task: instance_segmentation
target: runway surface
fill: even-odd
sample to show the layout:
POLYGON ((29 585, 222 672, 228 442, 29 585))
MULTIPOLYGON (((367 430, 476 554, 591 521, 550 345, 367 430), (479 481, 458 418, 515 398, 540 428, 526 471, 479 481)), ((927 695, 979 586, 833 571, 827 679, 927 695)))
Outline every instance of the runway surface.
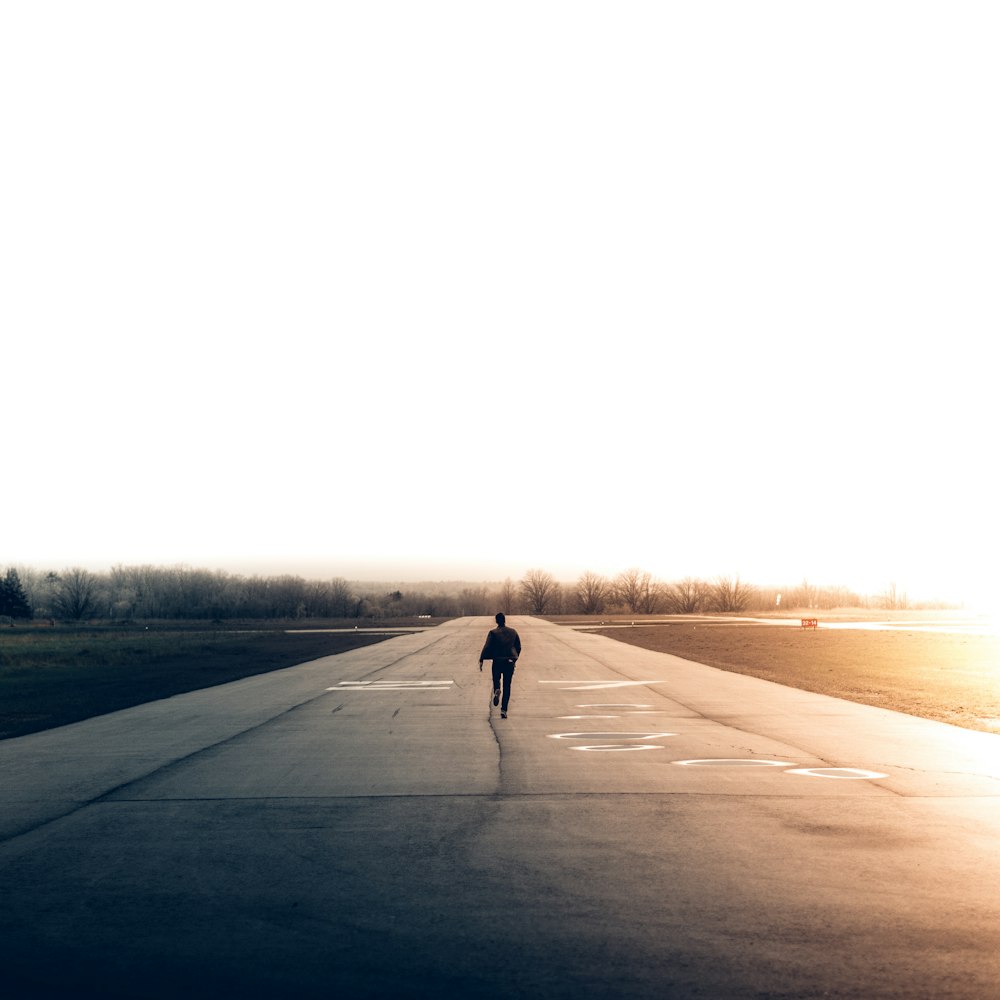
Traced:
POLYGON ((511 617, 524 642, 507 720, 489 703, 489 677, 476 666, 490 618, 467 618, 308 664, 0 743, 0 957, 5 997, 244 997, 807 998, 985 1000, 1000 994, 1000 738, 802 692, 531 619, 511 617))

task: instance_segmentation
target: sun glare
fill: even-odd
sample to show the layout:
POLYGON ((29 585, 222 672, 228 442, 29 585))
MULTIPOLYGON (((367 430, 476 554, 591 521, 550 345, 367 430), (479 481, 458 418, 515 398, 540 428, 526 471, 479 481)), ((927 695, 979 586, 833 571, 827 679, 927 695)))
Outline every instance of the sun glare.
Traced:
POLYGON ((452 5, 393 5, 317 4, 304 21, 264 5, 207 5, 211 12, 99 17, 86 5, 64 5, 67 23, 54 32, 42 5, 14 5, 35 28, 6 50, 2 70, 21 83, 5 124, 10 204, 5 216, 4 407, 28 415, 30 475, 3 495, 0 522, 11 525, 0 559, 44 569, 140 563, 283 569, 373 579, 497 579, 539 567, 570 583, 586 570, 612 575, 635 566, 665 581, 734 575, 758 587, 837 586, 871 597, 894 585, 908 598, 1000 612, 993 554, 994 369, 980 359, 996 323, 995 277, 990 269, 997 189, 992 121, 993 36, 919 7, 899 20, 877 4, 849 13, 807 5, 701 4, 527 5, 522 13, 453 15, 452 5))

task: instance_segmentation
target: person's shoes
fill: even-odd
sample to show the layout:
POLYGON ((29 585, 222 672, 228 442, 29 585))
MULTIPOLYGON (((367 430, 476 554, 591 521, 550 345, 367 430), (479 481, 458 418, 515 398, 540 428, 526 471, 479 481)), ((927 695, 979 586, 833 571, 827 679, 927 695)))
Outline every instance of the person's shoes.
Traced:
POLYGON ((499 688, 496 688, 493 693, 493 705, 495 706, 499 704, 500 696, 501 692, 499 688))
POLYGON ((501 718, 505 720, 508 716, 508 715, 507 711, 501 711, 501 718))

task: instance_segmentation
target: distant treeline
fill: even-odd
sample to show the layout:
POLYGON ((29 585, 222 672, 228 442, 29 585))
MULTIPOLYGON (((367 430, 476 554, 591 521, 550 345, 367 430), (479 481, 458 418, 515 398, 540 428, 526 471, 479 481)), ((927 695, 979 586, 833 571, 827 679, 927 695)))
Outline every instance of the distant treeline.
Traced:
POLYGON ((57 572, 10 566, 0 581, 0 616, 6 620, 110 621, 189 619, 375 619, 427 615, 438 617, 491 614, 495 612, 543 614, 689 614, 702 612, 739 613, 804 608, 864 607, 905 608, 909 602, 891 585, 878 597, 863 597, 843 587, 815 587, 806 582, 783 590, 754 586, 736 577, 720 577, 710 581, 690 578, 672 582, 660 581, 647 572, 633 568, 612 577, 587 572, 571 583, 561 583, 545 570, 530 569, 521 580, 487 584, 444 583, 378 584, 354 582, 338 577, 318 581, 294 575, 250 576, 186 567, 118 566, 100 574, 77 566, 57 572))

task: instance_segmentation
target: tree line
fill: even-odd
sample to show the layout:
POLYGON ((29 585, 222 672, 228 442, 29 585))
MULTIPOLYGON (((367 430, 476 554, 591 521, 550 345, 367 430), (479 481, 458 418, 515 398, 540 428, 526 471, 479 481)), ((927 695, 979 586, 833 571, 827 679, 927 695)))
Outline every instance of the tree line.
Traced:
POLYGON ((433 583, 402 585, 363 584, 338 577, 316 580, 294 575, 251 576, 179 566, 118 565, 101 574, 76 566, 58 572, 9 567, 0 579, 0 618, 7 620, 112 621, 189 619, 226 620, 378 619, 422 616, 441 617, 491 614, 495 612, 555 615, 740 613, 802 608, 867 607, 897 608, 909 606, 893 583, 877 598, 865 598, 843 587, 816 587, 805 581, 784 591, 752 585, 734 575, 705 580, 689 577, 676 581, 663 581, 636 567, 611 576, 585 571, 574 582, 561 582, 543 569, 529 569, 521 579, 489 584, 433 583))
POLYGON ((737 575, 723 575, 710 580, 688 577, 675 581, 661 581, 647 571, 632 567, 611 577, 586 571, 570 586, 560 584, 548 571, 531 569, 516 585, 507 580, 505 596, 523 612, 538 614, 646 614, 742 613, 801 608, 869 607, 873 602, 844 587, 816 587, 804 581, 799 586, 782 589, 756 586, 743 580, 737 575))

